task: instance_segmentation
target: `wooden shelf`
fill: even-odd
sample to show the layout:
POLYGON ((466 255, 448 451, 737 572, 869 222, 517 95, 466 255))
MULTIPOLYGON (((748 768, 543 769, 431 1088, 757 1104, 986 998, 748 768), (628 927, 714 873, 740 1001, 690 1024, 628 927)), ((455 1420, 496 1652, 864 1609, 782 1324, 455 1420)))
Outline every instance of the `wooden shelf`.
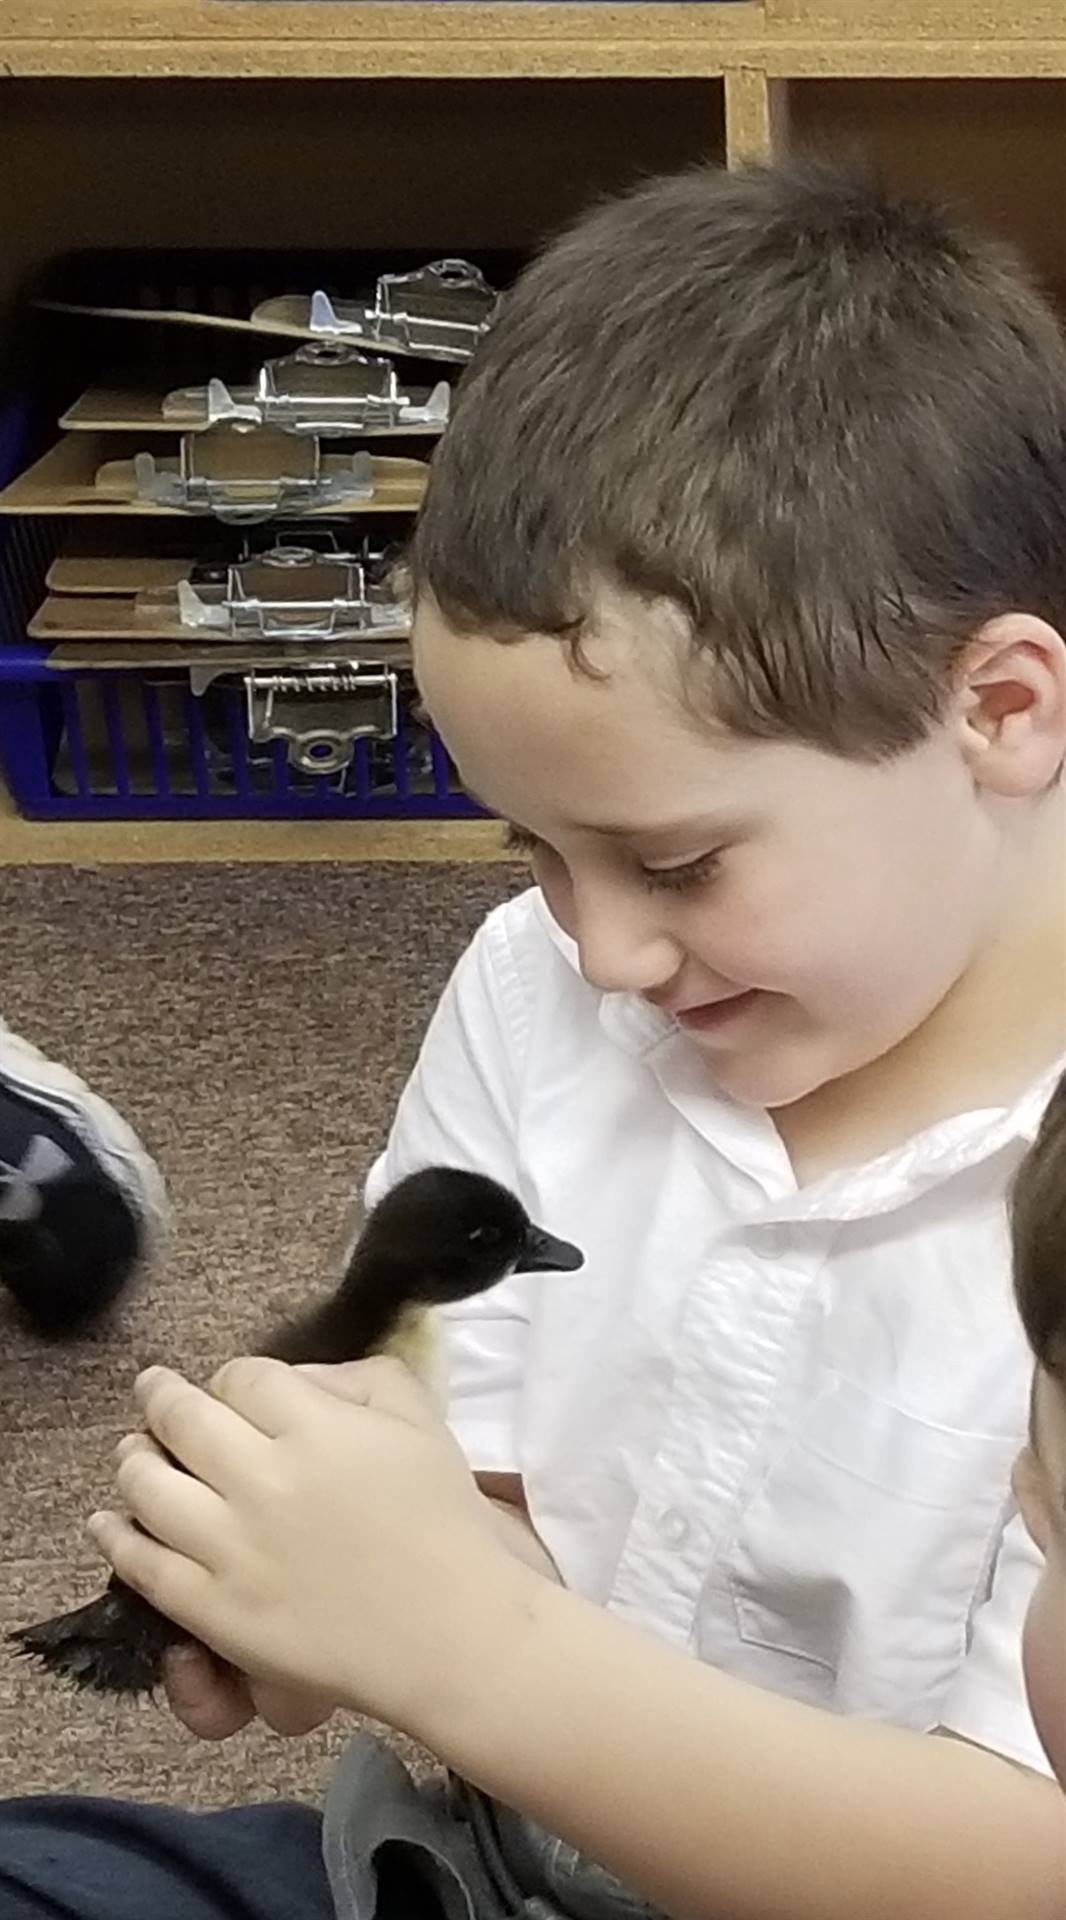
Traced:
MULTIPOLYGON (((0 193, 6 239, 0 266, 0 347, 25 290, 42 266, 73 248, 279 248, 527 251, 592 200, 640 177, 704 160, 735 161, 806 145, 866 152, 897 183, 947 193, 1022 247, 1043 279, 1066 300, 1066 161, 1060 132, 1066 100, 1066 0, 652 0, 409 4, 370 0, 0 0, 0 193)), ((498 858, 496 830, 466 823, 435 828, 328 823, 61 826, 18 821, 0 804, 0 861, 498 858)))
POLYGON ((514 860, 504 849, 500 827, 489 821, 419 822, 302 821, 94 822, 37 822, 18 817, 0 779, 0 868, 17 865, 97 866, 115 864, 261 863, 302 862, 362 863, 366 861, 476 863, 514 860))
POLYGON ((1066 27, 1061 34, 1028 39, 968 38, 959 40, 935 38, 765 42, 753 64, 770 77, 840 79, 1013 79, 1066 77, 1066 27))
POLYGON ((34 4, 0 6, 0 52, 9 75, 275 76, 452 78, 721 76, 728 65, 746 65, 763 34, 762 6, 739 4, 707 8, 692 4, 550 5, 507 4, 346 4, 344 0, 307 0, 294 6, 267 0, 161 0, 153 7, 102 3, 42 11, 34 4))
POLYGON ((1056 76, 1066 74, 1066 17, 1061 0, 1013 0, 1013 5, 921 4, 919 0, 767 0, 762 4, 713 4, 713 0, 668 0, 663 4, 522 4, 463 4, 458 0, 429 4, 348 4, 346 0, 157 0, 151 7, 128 0, 83 0, 80 5, 42 7, 33 0, 0 3, 0 61, 7 76, 539 78, 712 77, 752 69, 775 76, 1056 76))

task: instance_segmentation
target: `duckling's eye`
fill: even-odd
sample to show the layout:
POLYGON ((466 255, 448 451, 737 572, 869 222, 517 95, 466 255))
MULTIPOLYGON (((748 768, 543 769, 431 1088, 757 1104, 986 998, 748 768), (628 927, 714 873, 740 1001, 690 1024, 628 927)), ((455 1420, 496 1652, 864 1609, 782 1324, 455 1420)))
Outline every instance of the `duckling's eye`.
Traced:
POLYGON ((498 1244, 502 1238, 500 1228, 493 1224, 482 1224, 469 1230, 467 1238, 470 1242, 477 1243, 481 1245, 490 1246, 498 1244))

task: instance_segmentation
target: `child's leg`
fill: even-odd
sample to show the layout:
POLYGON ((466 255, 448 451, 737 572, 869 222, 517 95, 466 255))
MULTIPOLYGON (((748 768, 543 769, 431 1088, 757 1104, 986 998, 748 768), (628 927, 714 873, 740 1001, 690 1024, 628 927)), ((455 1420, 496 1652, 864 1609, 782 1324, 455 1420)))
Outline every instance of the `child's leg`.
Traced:
POLYGON ((4 1920, 298 1920, 336 1920, 321 1851, 321 1818, 314 1809, 282 1801, 210 1813, 92 1798, 49 1796, 0 1802, 0 1913, 4 1920))
POLYGON ((114 1109, 65 1068, 48 1059, 0 1022, 0 1277, 41 1333, 60 1334, 77 1330, 112 1302, 138 1262, 150 1252, 165 1222, 166 1204, 161 1175, 133 1132, 114 1109))

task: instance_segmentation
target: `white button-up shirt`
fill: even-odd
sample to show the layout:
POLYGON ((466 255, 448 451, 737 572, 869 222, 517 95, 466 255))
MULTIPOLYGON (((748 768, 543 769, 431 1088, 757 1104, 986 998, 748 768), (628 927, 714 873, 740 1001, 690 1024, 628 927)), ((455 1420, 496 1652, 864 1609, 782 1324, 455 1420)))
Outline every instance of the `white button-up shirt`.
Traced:
POLYGON ((773 1122, 716 1092, 706 1064, 674 1024, 635 996, 599 993, 579 977, 575 950, 532 889, 493 912, 460 962, 432 1022, 385 1152, 369 1176, 369 1201, 417 1166, 443 1161, 481 1170, 514 1187, 537 1222, 579 1244, 587 1258, 581 1273, 516 1276, 447 1314, 452 1423, 475 1469, 521 1474, 532 1520, 567 1584, 738 1678, 827 1709, 925 1730, 941 1725, 1033 1768, 1047 1770, 1024 1699, 1020 1629, 1039 1563, 1010 1500, 1009 1470, 1026 1431, 1031 1364, 1012 1302, 1004 1193, 1054 1084, 1056 1068, 1011 1108, 962 1113, 868 1163, 799 1187, 773 1122))

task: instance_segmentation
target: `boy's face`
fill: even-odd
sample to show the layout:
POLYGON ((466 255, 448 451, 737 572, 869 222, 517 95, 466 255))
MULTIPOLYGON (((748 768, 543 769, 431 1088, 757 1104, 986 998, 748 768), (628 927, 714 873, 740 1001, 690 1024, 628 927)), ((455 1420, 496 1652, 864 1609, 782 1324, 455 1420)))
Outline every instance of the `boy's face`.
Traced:
POLYGON ((1021 1455, 1014 1471, 1015 1489, 1027 1527, 1045 1556, 1044 1572, 1029 1609, 1023 1644, 1023 1665, 1034 1722, 1061 1783, 1066 1787, 1066 1388, 1038 1368, 1033 1401, 1033 1444, 1021 1455))
POLYGON ((671 614, 620 599, 606 603, 601 633, 582 650, 600 680, 575 671, 565 643, 536 635, 512 645, 452 632, 431 602, 419 606, 414 654, 422 695, 467 784, 494 810, 536 837, 532 863, 551 912, 577 943, 584 977, 601 989, 634 992, 675 1016, 710 1063, 718 1086, 742 1102, 769 1107, 785 1105, 881 1056, 922 1023, 965 970, 998 918, 1004 866, 995 817, 980 801, 954 731, 946 725, 910 752, 878 766, 844 759, 804 745, 749 740, 684 721, 672 690, 680 642, 671 614))

